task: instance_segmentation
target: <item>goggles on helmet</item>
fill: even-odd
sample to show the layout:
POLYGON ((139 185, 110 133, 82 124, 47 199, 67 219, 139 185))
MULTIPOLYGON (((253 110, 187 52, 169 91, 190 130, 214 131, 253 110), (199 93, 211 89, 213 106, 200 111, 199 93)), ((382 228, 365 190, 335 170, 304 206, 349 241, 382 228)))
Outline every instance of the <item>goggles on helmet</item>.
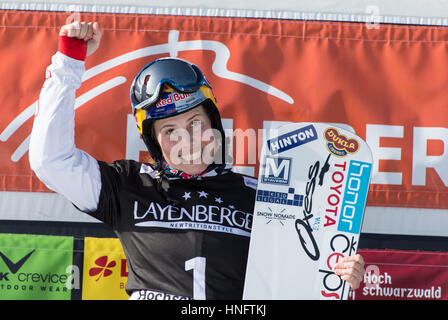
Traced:
POLYGON ((152 62, 144 67, 136 76, 131 87, 130 95, 133 111, 140 133, 142 133, 142 124, 145 119, 159 119, 173 116, 197 106, 209 98, 215 106, 217 105, 210 85, 203 75, 200 69, 196 66, 187 61, 176 58, 162 58, 152 62))
POLYGON ((205 85, 211 87, 198 67, 184 60, 176 58, 161 58, 150 63, 143 68, 136 77, 131 88, 131 98, 133 109, 149 109, 155 105, 162 96, 166 84, 176 91, 183 93, 191 93, 197 91, 201 86, 205 85))

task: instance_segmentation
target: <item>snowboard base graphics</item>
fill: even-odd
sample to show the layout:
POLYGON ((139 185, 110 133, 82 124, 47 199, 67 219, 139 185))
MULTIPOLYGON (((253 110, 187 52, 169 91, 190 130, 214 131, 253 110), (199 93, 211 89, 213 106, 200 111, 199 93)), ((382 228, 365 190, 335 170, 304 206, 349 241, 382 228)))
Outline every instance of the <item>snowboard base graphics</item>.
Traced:
POLYGON ((371 176, 372 158, 370 149, 364 141, 353 133, 338 127, 321 123, 295 123, 280 128, 264 141, 261 157, 244 293, 243 299, 348 299, 349 285, 333 272, 333 266, 343 257, 356 254, 371 176))

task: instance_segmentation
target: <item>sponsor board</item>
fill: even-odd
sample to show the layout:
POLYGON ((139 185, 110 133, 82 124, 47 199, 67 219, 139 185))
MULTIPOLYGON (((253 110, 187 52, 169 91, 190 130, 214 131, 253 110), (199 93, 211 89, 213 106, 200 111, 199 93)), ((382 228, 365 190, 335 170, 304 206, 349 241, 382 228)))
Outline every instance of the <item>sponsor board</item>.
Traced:
POLYGON ((73 237, 50 236, 38 235, 6 234, 0 234, 0 299, 29 300, 70 300, 72 286, 78 281, 73 277, 78 275, 75 271, 78 269, 73 264, 73 237))
MULTIPOLYGON (((129 114, 129 83, 144 64, 164 56, 175 56, 191 61, 200 67, 213 86, 223 118, 231 119, 234 130, 262 130, 264 122, 302 121, 344 123, 350 126, 369 143, 375 156, 368 206, 440 209, 448 208, 448 171, 445 164, 448 158, 448 124, 445 115, 448 92, 437 88, 445 88, 447 83, 448 53, 445 49, 448 29, 429 26, 383 25, 378 29, 367 30, 365 24, 296 20, 248 19, 154 15, 149 23, 146 15, 115 15, 96 13, 95 18, 107 32, 98 51, 86 59, 86 72, 81 88, 77 91, 76 127, 89 129, 76 131, 76 145, 98 159, 109 161, 124 158, 145 160, 147 153, 133 122, 126 126, 126 119, 129 114), (97 119, 98 106, 110 106, 107 112, 101 112, 102 122, 97 119), (237 33, 229 32, 229 24, 236 26, 237 33), (149 28, 154 31, 151 37, 146 37, 149 28), (341 65, 351 68, 341 73, 341 65), (408 43, 407 50, 402 50, 403 43, 408 43), (246 106, 247 112, 236 106, 246 106), (266 57, 278 57, 271 59, 266 63, 266 57), (138 27, 128 31, 130 25, 138 27), (320 63, 314 63, 317 55, 320 63)), ((2 113, 0 121, 0 190, 10 192, 50 192, 30 170, 27 154, 33 116, 37 110, 39 94, 47 66, 56 50, 58 31, 70 14, 65 12, 1 10, 1 21, 8 21, 3 30, 0 57, 3 72, 0 77, 6 88, 0 94, 2 113), (36 52, 41 52, 31 60, 24 59, 16 52, 36 52), (26 80, 15 70, 18 65, 27 70, 26 80), (44 36, 50 44, 43 47, 40 40, 44 36), (15 94, 18 87, 22 94, 15 94)), ((340 130, 328 132, 329 148, 334 156, 351 152, 350 143, 346 147, 340 130)), ((311 132, 303 131, 273 142, 271 147, 279 151, 308 137, 311 132)), ((248 148, 247 144, 235 146, 234 150, 245 154, 233 157, 245 159, 260 152, 248 148)), ((246 161, 237 165, 250 168, 258 174, 258 163, 246 161)), ((171 98, 173 104, 189 99, 181 96, 171 98)))
POLYGON ((252 230, 244 295, 244 299, 348 299, 349 286, 333 273, 333 266, 339 259, 356 253, 368 192, 372 167, 372 157, 370 149, 363 140, 351 132, 322 123, 297 123, 278 128, 278 138, 268 138, 262 152, 259 178, 252 230), (288 172, 288 187, 283 184, 284 179, 279 181, 266 180, 266 176, 285 177, 286 165, 280 166, 288 158, 289 163, 293 163, 288 172), (309 132, 308 138, 304 135, 301 143, 292 143, 287 146, 286 137, 297 136, 297 132, 309 132), (282 141, 282 154, 276 161, 272 161, 280 149, 272 153, 272 141, 282 141))
POLYGON ((448 286, 446 280, 448 276, 448 254, 444 252, 412 251, 406 250, 391 250, 361 249, 360 252, 366 261, 364 278, 359 288, 351 295, 351 299, 360 300, 448 300, 448 286))
POLYGON ((125 290, 126 283, 128 274, 125 256, 119 239, 113 238, 99 238, 85 237, 84 258, 83 277, 82 300, 125 300, 130 298, 125 290))
MULTIPOLYGON (((445 235, 432 219, 416 219, 422 215, 442 217, 448 205, 448 144, 448 124, 444 116, 448 92, 436 88, 445 88, 447 81, 448 53, 445 49, 448 29, 429 26, 383 25, 377 30, 366 30, 364 24, 297 20, 243 19, 172 16, 152 16, 150 26, 146 15, 116 15, 96 13, 96 17, 109 36, 105 37, 98 52, 87 59, 85 80, 77 94, 77 145, 99 159, 110 161, 125 157, 145 160, 146 148, 136 132, 134 122, 124 123, 129 114, 129 81, 145 63, 161 56, 172 55, 187 59, 199 65, 213 85, 225 118, 232 118, 232 128, 261 130, 264 122, 305 121, 343 122, 353 127, 369 144, 375 156, 368 204, 374 208, 395 208, 416 214, 402 214, 408 224, 396 222, 398 229, 385 228, 387 233, 402 232, 409 235, 408 225, 424 224, 428 234, 445 235), (111 112, 102 112, 105 121, 97 121, 98 106, 111 106, 111 112), (266 57, 282 57, 264 64, 260 52, 266 57), (238 34, 228 32, 229 24, 237 25, 238 34), (291 70, 305 71, 307 81, 300 81, 300 74, 291 70), (241 112, 240 105, 248 106, 249 113, 241 112), (147 38, 148 28, 157 31, 147 38), (350 70, 341 71, 341 66, 348 66, 350 70), (140 26, 129 30, 129 25, 140 26), (315 64, 316 55, 321 63, 315 64)), ((56 48, 58 30, 69 14, 65 12, 24 11, 2 10, 0 15, 5 22, 1 57, 3 72, 0 76, 5 87, 0 96, 2 115, 0 122, 0 184, 4 195, 19 194, 30 196, 49 191, 37 178, 29 167, 27 153, 33 115, 37 109, 39 92, 43 82, 42 76, 56 48), (23 59, 23 54, 37 50, 41 53, 30 59, 23 59), (55 39, 53 45, 41 46, 42 37, 55 39), (28 71, 26 79, 16 70, 18 64, 28 71), (21 94, 15 94, 19 87, 21 94)), ((9 219, 11 205, 17 205, 29 220, 39 220, 50 215, 56 221, 65 221, 64 211, 26 210, 47 202, 52 209, 53 202, 42 196, 41 200, 3 201, 2 217, 9 219)), ((285 222, 290 215, 270 207, 276 223, 285 222)), ((332 142, 332 157, 348 151, 332 142)), ((411 228, 411 233, 419 234, 419 229, 411 228)), ((257 171, 257 166, 251 163, 249 167, 257 171)), ((246 156, 253 154, 245 149, 246 156)))

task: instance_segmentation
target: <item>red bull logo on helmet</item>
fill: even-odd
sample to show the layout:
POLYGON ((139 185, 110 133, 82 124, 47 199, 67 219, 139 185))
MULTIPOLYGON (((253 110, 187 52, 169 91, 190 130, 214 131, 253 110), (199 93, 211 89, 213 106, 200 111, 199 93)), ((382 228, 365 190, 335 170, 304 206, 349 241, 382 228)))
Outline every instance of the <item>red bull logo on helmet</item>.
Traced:
POLYGON ((164 94, 164 98, 160 99, 158 103, 156 105, 157 109, 159 107, 163 107, 188 98, 192 94, 188 93, 181 93, 173 92, 172 94, 168 93, 166 98, 166 94, 164 94))
POLYGON ((164 92, 162 97, 152 109, 148 113, 147 117, 158 118, 168 117, 187 110, 196 106, 203 102, 206 98, 200 89, 196 91, 191 93, 181 93, 172 90, 168 92, 164 92))

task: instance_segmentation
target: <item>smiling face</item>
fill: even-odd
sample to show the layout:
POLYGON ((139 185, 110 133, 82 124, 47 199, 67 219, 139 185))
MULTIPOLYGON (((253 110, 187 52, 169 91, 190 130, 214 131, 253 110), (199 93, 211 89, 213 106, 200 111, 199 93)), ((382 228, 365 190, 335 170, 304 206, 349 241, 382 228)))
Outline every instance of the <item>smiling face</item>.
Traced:
POLYGON ((205 171, 209 164, 213 163, 213 158, 216 148, 214 136, 210 120, 202 105, 181 114, 167 118, 156 120, 154 123, 154 132, 165 160, 171 167, 192 175, 199 174, 205 171))

